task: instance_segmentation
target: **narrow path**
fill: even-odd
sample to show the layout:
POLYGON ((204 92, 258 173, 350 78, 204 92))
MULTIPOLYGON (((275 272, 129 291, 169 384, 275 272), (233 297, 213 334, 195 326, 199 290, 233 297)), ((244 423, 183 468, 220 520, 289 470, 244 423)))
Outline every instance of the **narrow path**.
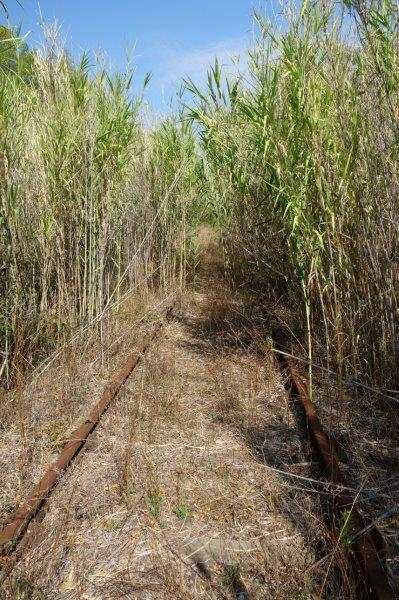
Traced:
MULTIPOLYGON (((311 599, 320 579, 318 542, 325 534, 318 515, 322 514, 323 491, 312 485, 310 465, 305 462, 295 420, 271 354, 259 353, 259 348, 238 331, 237 322, 226 332, 225 313, 232 314, 233 299, 227 304, 216 296, 195 295, 178 311, 90 439, 87 446, 52 495, 45 510, 33 524, 11 586, 4 588, 3 597, 100 600, 109 598, 160 599, 234 598, 311 599), (282 472, 298 476, 295 480, 282 472)), ((36 479, 49 457, 45 454, 30 474, 36 479)), ((94 376, 84 396, 92 401, 92 391, 99 387, 94 376)), ((22 455, 20 430, 9 428, 22 455)), ((30 434, 34 439, 38 424, 31 421, 30 434)), ((79 377, 90 374, 90 367, 83 365, 79 377)))

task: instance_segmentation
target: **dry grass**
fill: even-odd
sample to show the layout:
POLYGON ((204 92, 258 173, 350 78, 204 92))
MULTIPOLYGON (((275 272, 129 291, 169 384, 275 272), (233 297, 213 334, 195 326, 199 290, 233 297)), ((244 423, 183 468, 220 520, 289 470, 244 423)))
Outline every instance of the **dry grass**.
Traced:
MULTIPOLYGON (((242 306, 236 297, 223 304, 220 296, 194 294, 175 313, 161 338, 148 354, 50 498, 43 513, 37 517, 26 540, 21 561, 4 590, 4 598, 109 599, 113 598, 158 599, 236 598, 281 599, 315 598, 328 571, 325 592, 329 598, 352 598, 350 574, 338 569, 342 557, 329 544, 324 521, 326 488, 313 482, 313 467, 306 459, 295 419, 271 354, 259 351, 259 345, 238 327, 242 306)), ((18 415, 9 412, 7 429, 1 432, 2 459, 7 500, 1 502, 3 520, 47 464, 68 429, 100 392, 105 380, 144 331, 133 324, 147 311, 143 301, 131 300, 108 325, 108 340, 117 340, 128 325, 130 310, 134 316, 129 333, 100 359, 98 342, 88 345, 78 364, 52 366, 35 387, 24 391, 20 398, 30 398, 31 407, 23 437, 18 415), (33 449, 29 458, 23 458, 30 443, 33 449), (14 450, 7 456, 6 447, 14 450)), ((158 304, 155 298, 146 299, 147 308, 158 304)))
MULTIPOLYGON (((271 397, 272 384, 264 374, 250 369, 251 359, 229 360, 222 356, 219 362, 188 347, 193 340, 182 324, 174 322, 169 325, 166 336, 150 354, 89 441, 85 451, 64 477, 49 501, 46 512, 34 525, 35 536, 27 544, 18 573, 51 597, 56 593, 69 598, 117 598, 121 597, 188 598, 231 596, 233 565, 240 565, 240 579, 251 593, 272 593, 273 597, 287 598, 288 589, 299 593, 298 574, 312 559, 312 553, 290 519, 277 510, 279 492, 275 474, 269 474, 255 458, 243 435, 230 425, 231 407, 226 405, 232 383, 236 389, 237 409, 247 400, 254 406, 253 419, 262 419, 263 396, 271 397)), ((55 410, 53 403, 29 429, 31 438, 40 440, 34 450, 29 475, 33 481, 51 457, 55 442, 64 430, 59 424, 62 401, 55 410)), ((88 369, 91 352, 72 379, 65 372, 54 387, 55 368, 41 384, 44 397, 52 383, 56 399, 62 386, 66 396, 77 397, 76 390, 88 375, 89 386, 80 390, 81 404, 70 411, 70 421, 74 420, 100 390, 104 380, 88 369)), ((15 455, 4 460, 9 469, 6 487, 13 502, 19 501, 28 486, 21 486, 16 480, 21 470, 12 476, 12 466, 20 460, 22 442, 14 432, 15 455)), ((12 428, 10 423, 3 443, 9 445, 12 428)), ((37 394, 32 407, 44 404, 37 394)), ((283 393, 276 380, 275 398, 283 393)), ((247 405, 241 419, 252 411, 247 405)))
MULTIPOLYGON (((341 466, 352 489, 359 494, 358 506, 365 517, 366 521, 372 521, 389 509, 399 505, 399 454, 397 440, 397 409, 385 404, 380 397, 368 392, 357 395, 352 389, 351 393, 328 380, 319 377, 315 395, 319 413, 323 423, 336 443, 341 461, 341 466)), ((397 515, 379 521, 378 526, 387 548, 387 567, 393 581, 399 582, 399 520, 397 515)))

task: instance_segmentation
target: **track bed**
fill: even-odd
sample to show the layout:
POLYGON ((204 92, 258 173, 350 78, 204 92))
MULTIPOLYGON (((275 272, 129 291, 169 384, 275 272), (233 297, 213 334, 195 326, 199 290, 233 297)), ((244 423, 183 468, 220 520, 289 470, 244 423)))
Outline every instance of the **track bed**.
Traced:
MULTIPOLYGON (((326 500, 330 493, 326 482, 315 479, 315 469, 285 386, 272 353, 230 316, 240 314, 240 303, 233 300, 227 305, 214 297, 193 294, 189 301, 176 310, 125 387, 33 521, 22 543, 20 560, 3 586, 3 598, 109 599, 114 598, 154 599, 239 598, 301 599, 318 597, 339 598, 357 597, 351 581, 352 574, 339 562, 345 560, 335 546, 325 524, 326 500)), ((3 474, 1 517, 4 523, 55 455, 65 433, 101 392, 105 381, 138 339, 136 327, 119 344, 104 354, 102 368, 93 349, 88 351, 77 364, 55 366, 43 376, 39 386, 13 401, 24 407, 24 419, 21 426, 21 413, 10 411, 0 439, 3 474)))

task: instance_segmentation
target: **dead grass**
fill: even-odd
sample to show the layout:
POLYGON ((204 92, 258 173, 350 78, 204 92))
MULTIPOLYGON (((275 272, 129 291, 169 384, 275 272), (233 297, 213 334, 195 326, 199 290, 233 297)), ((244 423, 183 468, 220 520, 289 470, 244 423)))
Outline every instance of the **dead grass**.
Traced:
MULTIPOLYGON (((336 568, 342 557, 329 544, 324 519, 326 489, 313 480, 313 466, 306 458, 296 422, 272 357, 249 336, 238 299, 232 298, 228 307, 220 299, 194 294, 183 303, 89 440, 83 453, 74 461, 31 528, 24 547, 22 560, 4 589, 4 598, 117 599, 180 599, 219 598, 296 599, 315 598, 328 570, 325 591, 327 598, 352 598, 350 574, 336 568), (16 596, 18 585, 28 588, 27 596, 16 596)), ((3 521, 46 466, 67 431, 99 394, 106 379, 140 337, 145 325, 133 326, 158 301, 147 298, 146 309, 142 301, 120 312, 107 326, 107 344, 103 336, 103 353, 94 339, 71 365, 54 364, 33 387, 27 386, 21 397, 30 398, 23 435, 17 414, 8 413, 8 425, 0 432, 1 458, 5 476, 1 506, 3 521), (129 309, 135 315, 129 325, 129 309)))

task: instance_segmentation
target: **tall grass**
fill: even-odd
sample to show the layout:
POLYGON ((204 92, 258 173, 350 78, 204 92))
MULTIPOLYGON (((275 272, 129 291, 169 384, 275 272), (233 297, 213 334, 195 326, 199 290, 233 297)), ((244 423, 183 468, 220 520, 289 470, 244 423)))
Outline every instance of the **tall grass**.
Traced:
POLYGON ((354 378, 363 377, 385 386, 397 384, 398 332, 398 114, 398 17, 396 5, 388 0, 370 4, 348 1, 338 9, 336 4, 306 2, 279 28, 258 18, 259 39, 248 57, 248 70, 234 80, 224 77, 218 63, 208 72, 208 87, 204 90, 190 82, 186 85, 195 98, 189 117, 197 124, 208 167, 208 175, 222 211, 221 223, 229 235, 230 274, 251 287, 281 298, 298 311, 310 356, 316 341, 318 354, 341 373, 354 378))
MULTIPOLYGON (((171 122, 154 132, 145 132, 139 122, 140 101, 131 91, 132 77, 131 73, 111 75, 102 70, 92 71, 86 54, 77 65, 53 42, 44 54, 31 53, 28 73, 16 67, 2 69, 0 73, 0 251, 1 255, 0 368, 3 382, 10 385, 79 325, 86 324, 101 313, 109 302, 129 287, 144 283, 166 285, 173 278, 183 279, 180 272, 186 260, 182 229, 190 195, 181 191, 190 169, 195 169, 189 130, 171 122)), ((18 47, 16 37, 11 43, 18 47)))
POLYGON ((0 371, 7 384, 49 351, 68 332, 98 316, 125 288, 147 281, 161 286, 177 280, 182 287, 195 271, 195 233, 197 226, 207 222, 223 230, 227 273, 231 280, 284 302, 297 314, 298 329, 312 359, 313 351, 343 377, 362 378, 386 387, 397 385, 398 331, 398 111, 398 7, 390 0, 310 3, 306 1, 279 27, 258 17, 259 38, 248 54, 248 66, 239 77, 225 77, 218 61, 209 71, 206 88, 185 82, 193 98, 190 109, 147 130, 140 123, 140 97, 133 96, 131 73, 111 75, 91 68, 85 55, 77 65, 53 43, 45 54, 27 51, 14 36, 0 35, 0 190, 1 305, 0 310, 0 371))

